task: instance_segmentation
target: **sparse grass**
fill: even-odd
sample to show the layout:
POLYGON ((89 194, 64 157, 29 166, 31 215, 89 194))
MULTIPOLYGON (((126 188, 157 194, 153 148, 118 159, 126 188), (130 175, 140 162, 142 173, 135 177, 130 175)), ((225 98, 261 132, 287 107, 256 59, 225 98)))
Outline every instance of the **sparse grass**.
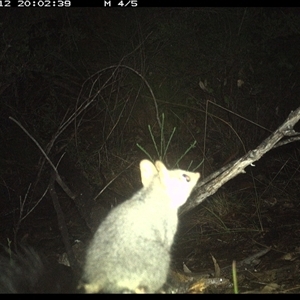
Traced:
MULTIPOLYGON (((173 128, 171 133, 169 137, 166 139, 165 135, 165 131, 164 127, 165 123, 165 119, 164 112, 161 117, 160 128, 159 142, 157 142, 155 138, 152 130, 150 125, 148 125, 149 133, 154 147, 156 152, 156 157, 158 157, 158 159, 162 161, 166 161, 169 148, 176 130, 176 127, 173 128)), ((186 148, 183 154, 180 155, 176 161, 174 165, 178 166, 180 161, 188 154, 188 152, 194 148, 197 142, 198 141, 194 140, 191 145, 186 148)), ((153 163, 155 160, 151 154, 143 147, 139 144, 137 142, 137 146, 153 163)), ((193 162, 191 160, 189 167, 187 169, 188 171, 191 166, 193 162)), ((200 163, 199 165, 194 168, 195 169, 196 169, 202 164, 200 163)))

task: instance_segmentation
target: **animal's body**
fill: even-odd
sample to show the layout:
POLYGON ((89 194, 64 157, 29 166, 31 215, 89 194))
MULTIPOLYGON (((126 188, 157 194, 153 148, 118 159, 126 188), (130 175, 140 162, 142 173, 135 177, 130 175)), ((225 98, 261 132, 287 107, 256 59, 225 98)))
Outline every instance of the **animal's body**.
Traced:
POLYGON ((154 164, 148 160, 143 160, 140 164, 141 178, 144 187, 126 201, 112 210, 100 225, 95 234, 87 251, 83 277, 83 281, 86 292, 109 292, 113 293, 128 292, 146 292, 153 293, 159 290, 166 281, 170 263, 170 253, 178 223, 178 208, 184 204, 198 181, 200 174, 181 170, 168 170, 162 162, 158 161, 154 164))

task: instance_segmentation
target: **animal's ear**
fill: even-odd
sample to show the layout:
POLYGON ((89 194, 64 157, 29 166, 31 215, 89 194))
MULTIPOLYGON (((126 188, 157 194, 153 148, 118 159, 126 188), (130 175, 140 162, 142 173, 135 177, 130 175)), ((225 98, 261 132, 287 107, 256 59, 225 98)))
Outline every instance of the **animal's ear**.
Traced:
POLYGON ((160 161, 156 161, 155 164, 155 166, 157 170, 160 175, 160 176, 164 177, 168 172, 168 170, 164 164, 164 163, 160 161))
POLYGON ((142 181, 143 186, 145 187, 149 186, 154 176, 158 173, 156 168, 152 162, 148 160, 145 159, 140 162, 141 181, 142 181))
POLYGON ((166 188, 168 184, 167 183, 170 177, 170 172, 166 167, 163 162, 159 161, 156 161, 155 164, 156 168, 158 172, 161 184, 166 188))

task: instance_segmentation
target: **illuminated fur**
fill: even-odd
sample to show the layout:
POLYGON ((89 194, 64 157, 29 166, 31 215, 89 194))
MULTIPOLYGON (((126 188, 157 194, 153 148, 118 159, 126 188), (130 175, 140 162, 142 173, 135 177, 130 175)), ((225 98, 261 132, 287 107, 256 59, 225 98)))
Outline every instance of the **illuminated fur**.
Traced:
POLYGON ((140 164, 141 178, 144 187, 129 199, 112 210, 97 230, 87 252, 83 279, 86 292, 148 292, 152 293, 160 289, 166 281, 170 262, 170 252, 177 228, 178 218, 177 213, 180 206, 184 204, 198 181, 200 174, 181 170, 168 170, 162 162, 158 161, 154 164, 147 160, 143 160, 140 164))

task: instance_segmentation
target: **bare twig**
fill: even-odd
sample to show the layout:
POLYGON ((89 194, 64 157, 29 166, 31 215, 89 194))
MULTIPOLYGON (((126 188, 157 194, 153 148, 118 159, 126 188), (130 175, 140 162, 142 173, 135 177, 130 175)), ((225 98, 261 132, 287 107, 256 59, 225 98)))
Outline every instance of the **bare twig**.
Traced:
POLYGON ((37 206, 42 200, 45 196, 48 190, 48 186, 47 188, 43 194, 35 204, 30 208, 29 207, 27 211, 25 211, 25 205, 27 201, 30 188, 31 188, 31 184, 30 184, 24 197, 24 199, 20 198, 19 219, 18 217, 17 223, 14 226, 14 245, 17 246, 17 235, 21 224, 24 219, 26 219, 30 213, 32 213, 37 206))
POLYGON ((215 193, 219 188, 231 179, 241 173, 245 173, 245 168, 250 165, 254 167, 253 163, 261 158, 266 153, 272 149, 300 139, 300 133, 295 132, 293 128, 300 118, 300 107, 294 111, 293 110, 282 125, 259 145, 256 149, 250 151, 236 161, 230 163, 214 173, 200 181, 196 187, 195 191, 196 197, 192 201, 188 201, 186 205, 182 208, 181 213, 185 213, 194 208, 208 197, 215 193), (286 140, 280 141, 283 137, 288 137, 286 140))
POLYGON ((68 228, 65 219, 64 214, 60 205, 57 194, 55 190, 55 186, 54 184, 56 179, 56 175, 55 171, 52 171, 51 177, 49 183, 49 192, 52 199, 53 205, 55 209, 57 215, 57 219, 59 227, 68 257, 70 265, 73 270, 76 274, 79 274, 79 269, 78 264, 73 251, 72 248, 69 237, 68 228))
POLYGON ((60 176, 56 168, 46 153, 39 144, 24 127, 17 121, 12 117, 9 117, 9 120, 10 119, 16 123, 28 136, 37 146, 42 153, 45 158, 49 163, 52 168, 55 172, 56 176, 56 181, 71 199, 74 199, 76 196, 67 186, 63 181, 60 176))

